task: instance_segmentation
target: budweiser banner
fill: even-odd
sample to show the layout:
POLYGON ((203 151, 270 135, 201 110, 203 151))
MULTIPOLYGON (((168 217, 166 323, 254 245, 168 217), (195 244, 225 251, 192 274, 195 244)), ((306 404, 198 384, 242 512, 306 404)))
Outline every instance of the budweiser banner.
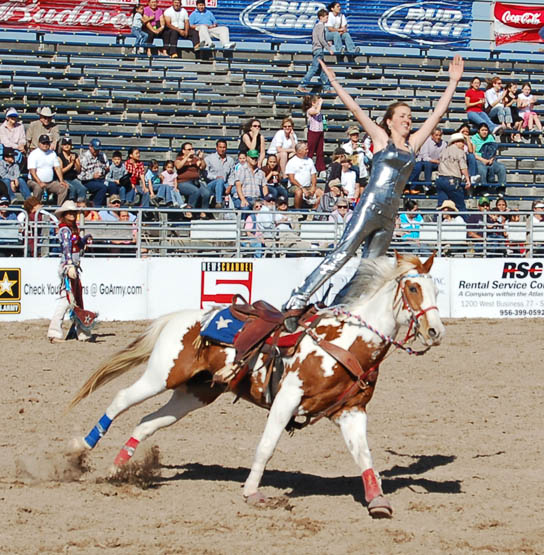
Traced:
POLYGON ((508 4, 497 2, 494 6, 494 24, 493 22, 495 41, 496 45, 513 42, 542 42, 544 37, 539 34, 544 25, 544 6, 528 5, 508 4))
MULTIPOLYGON (((356 43, 412 44, 449 47, 467 46, 470 40, 472 25, 472 0, 440 1, 412 1, 404 2, 396 0, 343 0, 343 13, 347 16, 349 31, 356 43)), ((139 0, 0 0, 0 21, 4 29, 31 29, 51 31, 79 31, 103 34, 120 34, 129 33, 132 19, 132 8, 139 0)), ((219 23, 229 27, 231 40, 256 40, 294 42, 310 42, 312 29, 316 22, 316 12, 329 3, 310 0, 293 1, 289 0, 207 0, 206 4, 212 9, 219 23)), ((190 14, 195 7, 196 0, 182 0, 182 4, 190 14)), ((165 8, 171 5, 171 0, 159 0, 159 6, 165 8)))

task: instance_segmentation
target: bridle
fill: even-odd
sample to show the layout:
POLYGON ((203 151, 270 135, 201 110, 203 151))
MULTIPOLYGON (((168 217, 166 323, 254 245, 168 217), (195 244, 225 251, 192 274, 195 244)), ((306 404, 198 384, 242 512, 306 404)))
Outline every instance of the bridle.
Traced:
POLYGON ((350 312, 339 306, 332 308, 332 312, 336 318, 341 316, 354 319, 361 325, 376 335, 383 341, 405 351, 410 355, 420 356, 426 353, 432 346, 429 346, 422 350, 415 350, 406 344, 413 341, 417 337, 421 325, 419 320, 423 315, 432 310, 438 310, 438 307, 434 305, 416 312, 409 302, 405 291, 404 280, 418 277, 428 279, 433 279, 427 274, 411 273, 402 275, 396 279, 397 285, 393 302, 393 311, 402 305, 402 309, 408 311, 410 315, 410 319, 408 329, 406 335, 402 341, 397 341, 393 337, 383 334, 359 316, 350 312))
POLYGON ((413 278, 417 278, 432 279, 432 278, 429 274, 409 273, 410 274, 405 274, 397 278, 397 288, 393 303, 393 309, 396 310, 402 301, 402 309, 408 311, 410 315, 410 319, 407 332, 403 342, 404 343, 411 339, 415 339, 419 332, 421 326, 420 322, 420 318, 433 309, 438 311, 438 307, 435 305, 416 311, 409 302, 405 290, 405 280, 413 278))

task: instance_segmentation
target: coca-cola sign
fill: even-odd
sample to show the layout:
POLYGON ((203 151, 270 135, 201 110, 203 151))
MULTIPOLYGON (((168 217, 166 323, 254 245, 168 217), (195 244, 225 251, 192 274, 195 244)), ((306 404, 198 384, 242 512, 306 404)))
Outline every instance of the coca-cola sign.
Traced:
POLYGON ((500 44, 512 42, 538 42, 542 41, 538 31, 544 26, 544 7, 532 5, 528 5, 508 4, 497 2, 494 7, 494 31, 496 44, 500 44))

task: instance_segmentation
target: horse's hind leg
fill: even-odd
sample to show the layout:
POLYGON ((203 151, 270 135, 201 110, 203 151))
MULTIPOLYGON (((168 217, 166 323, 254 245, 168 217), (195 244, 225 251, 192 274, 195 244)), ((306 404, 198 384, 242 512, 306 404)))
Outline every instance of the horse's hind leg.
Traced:
POLYGON ((180 386, 175 390, 167 403, 155 412, 144 417, 136 427, 128 440, 118 454, 114 462, 115 468, 129 461, 139 443, 149 437, 160 429, 171 425, 189 413, 214 401, 223 391, 220 387, 211 387, 205 384, 193 384, 189 383, 180 386))
POLYGON ((105 434, 116 417, 129 408, 150 398, 166 390, 166 381, 165 376, 160 376, 161 372, 157 372, 150 361, 146 370, 142 376, 132 385, 118 392, 102 417, 85 438, 77 438, 72 441, 71 448, 75 450, 92 449, 105 434))
POLYGON ((367 416, 365 410, 353 408, 345 411, 336 419, 336 423, 340 426, 343 436, 349 450, 362 472, 362 477, 365 493, 365 498, 368 504, 368 509, 371 516, 375 518, 391 517, 392 513, 392 508, 389 502, 384 496, 380 485, 376 475, 372 467, 373 465, 370 451, 367 440, 367 416))
POLYGON ((251 502, 258 502, 265 499, 259 493, 258 489, 264 470, 274 451, 282 432, 298 408, 302 398, 302 384, 297 375, 291 373, 286 375, 282 383, 281 388, 273 402, 262 437, 257 447, 250 473, 244 485, 243 495, 251 502))

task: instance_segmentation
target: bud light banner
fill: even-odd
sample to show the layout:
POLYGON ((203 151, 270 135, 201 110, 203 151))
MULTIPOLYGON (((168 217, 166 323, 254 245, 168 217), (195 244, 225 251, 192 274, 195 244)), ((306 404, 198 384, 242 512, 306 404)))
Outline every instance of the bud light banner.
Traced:
POLYGON ((493 26, 496 45, 514 42, 544 42, 544 36, 541 32, 544 26, 544 6, 528 5, 506 4, 497 2, 494 6, 494 22, 493 26))
MULTIPOLYGON (((434 45, 439 46, 467 46, 471 38, 472 16, 472 1, 466 0, 453 2, 441 1, 400 2, 391 0, 378 0, 372 3, 362 0, 347 0, 341 3, 342 13, 347 17, 348 29, 355 43, 366 44, 370 43, 434 45)), ((0 0, 0 21, 5 29, 10 28, 58 31, 79 31, 112 34, 129 33, 133 7, 139 0, 0 0)), ((231 39, 236 41, 297 42, 311 43, 312 30, 317 20, 317 10, 326 7, 326 2, 277 0, 257 0, 250 2, 239 0, 206 0, 207 9, 212 10, 220 25, 228 25, 231 39)), ((190 14, 195 8, 196 0, 182 0, 182 4, 190 14)), ((159 0, 159 7, 165 9, 172 4, 167 0, 159 0)))
MULTIPOLYGON (((356 44, 381 43, 415 43, 421 45, 467 45, 471 38, 472 16, 472 2, 464 0, 453 2, 401 2, 389 0, 378 0, 371 2, 364 0, 346 0, 341 2, 342 12, 347 18, 348 30, 356 44)), ((288 42, 310 42, 312 30, 317 20, 316 14, 319 9, 325 8, 328 2, 275 0, 257 0, 251 3, 234 1, 228 2, 219 0, 220 6, 240 6, 239 25, 235 32, 239 38, 253 39, 259 35, 272 41, 279 39, 288 42)))

